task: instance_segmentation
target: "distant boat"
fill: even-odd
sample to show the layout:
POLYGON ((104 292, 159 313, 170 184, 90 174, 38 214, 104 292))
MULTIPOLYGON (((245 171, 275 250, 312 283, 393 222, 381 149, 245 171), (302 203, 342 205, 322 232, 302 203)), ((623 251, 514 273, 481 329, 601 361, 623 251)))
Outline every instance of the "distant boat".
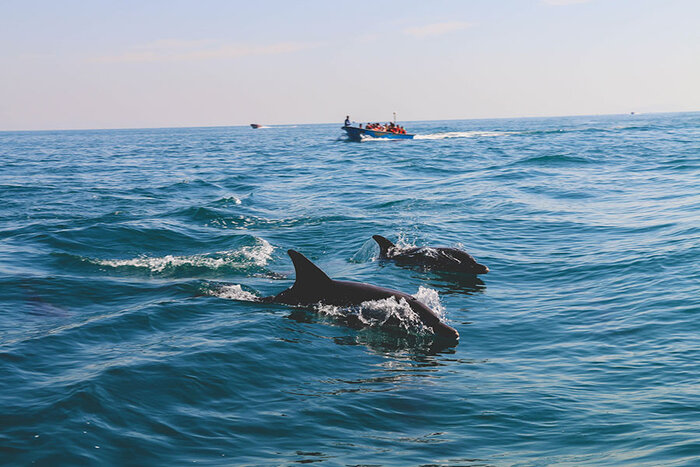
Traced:
POLYGON ((251 123, 250 125, 253 129, 257 129, 261 127, 262 127, 262 125, 255 123, 251 123))
POLYGON ((402 134, 385 131, 348 126, 343 126, 342 129, 345 130, 350 140, 355 141, 361 141, 364 136, 373 138, 390 139, 413 139, 415 135, 406 133, 402 134))

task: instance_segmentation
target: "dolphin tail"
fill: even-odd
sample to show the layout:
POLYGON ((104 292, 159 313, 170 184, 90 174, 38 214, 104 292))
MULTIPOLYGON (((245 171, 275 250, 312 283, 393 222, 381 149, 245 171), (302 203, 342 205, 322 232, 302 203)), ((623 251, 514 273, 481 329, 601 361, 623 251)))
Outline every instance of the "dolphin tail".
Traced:
POLYGON ((304 289, 308 286, 314 287, 321 283, 332 281, 325 273, 302 254, 294 250, 289 249, 287 252, 291 259, 295 269, 296 279, 293 287, 296 289, 304 289))
POLYGON ((395 248, 395 244, 390 241, 384 237, 379 235, 373 235, 373 239, 376 241, 379 246, 380 250, 380 257, 387 257, 389 248, 395 248))

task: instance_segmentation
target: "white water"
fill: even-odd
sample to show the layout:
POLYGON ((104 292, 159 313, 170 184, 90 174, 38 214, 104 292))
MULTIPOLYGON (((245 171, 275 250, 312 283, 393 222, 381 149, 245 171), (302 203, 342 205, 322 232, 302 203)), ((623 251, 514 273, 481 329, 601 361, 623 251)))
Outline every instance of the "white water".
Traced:
POLYGON ((512 132, 477 131, 463 131, 459 132, 451 132, 437 133, 422 135, 416 135, 413 139, 422 140, 436 140, 454 138, 462 138, 485 137, 492 137, 503 136, 513 134, 512 132))
POLYGON ((253 293, 243 290, 241 285, 237 284, 233 284, 229 285, 225 285, 209 291, 208 294, 214 296, 225 299, 229 299, 241 301, 250 301, 252 302, 259 301, 260 298, 253 293))
POLYGON ((238 250, 222 251, 213 253, 199 254, 184 256, 168 255, 160 257, 139 256, 131 259, 86 259, 95 264, 116 268, 125 267, 145 268, 154 273, 160 273, 167 269, 171 269, 185 266, 202 267, 214 270, 222 267, 245 268, 252 266, 264 267, 272 257, 274 247, 264 239, 256 238, 256 244, 242 247, 238 250))

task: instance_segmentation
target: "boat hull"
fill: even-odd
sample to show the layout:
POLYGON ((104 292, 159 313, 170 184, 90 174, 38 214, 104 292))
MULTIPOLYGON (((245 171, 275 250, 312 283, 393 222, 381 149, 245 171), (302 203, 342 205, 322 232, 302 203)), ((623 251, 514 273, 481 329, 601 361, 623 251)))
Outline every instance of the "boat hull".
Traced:
POLYGON ((415 135, 413 134, 401 134, 355 127, 345 126, 341 128, 345 130, 350 140, 356 141, 360 141, 364 138, 398 139, 413 139, 415 135))

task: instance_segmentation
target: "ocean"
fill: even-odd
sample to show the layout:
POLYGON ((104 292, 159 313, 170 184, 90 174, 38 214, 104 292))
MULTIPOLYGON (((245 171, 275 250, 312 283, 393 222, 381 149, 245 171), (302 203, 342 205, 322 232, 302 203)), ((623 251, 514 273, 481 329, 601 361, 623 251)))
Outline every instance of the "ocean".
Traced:
MULTIPOLYGON (((403 122, 416 140, 348 142, 338 124, 117 130, 0 132, 0 465, 383 465, 541 466, 546 465, 699 465, 700 454, 700 113, 403 122), (359 326, 348 326, 343 317, 353 311, 324 306, 294 307, 257 301, 291 286, 295 278, 287 249, 301 252, 333 278, 368 283, 407 292, 425 302, 462 335, 457 345, 441 346, 424 330, 385 328, 380 317, 359 326), (477 277, 406 267, 379 259, 374 233, 403 245, 464 248, 491 271, 477 277)), ((401 303, 384 303, 377 312, 402 316, 401 303)))

